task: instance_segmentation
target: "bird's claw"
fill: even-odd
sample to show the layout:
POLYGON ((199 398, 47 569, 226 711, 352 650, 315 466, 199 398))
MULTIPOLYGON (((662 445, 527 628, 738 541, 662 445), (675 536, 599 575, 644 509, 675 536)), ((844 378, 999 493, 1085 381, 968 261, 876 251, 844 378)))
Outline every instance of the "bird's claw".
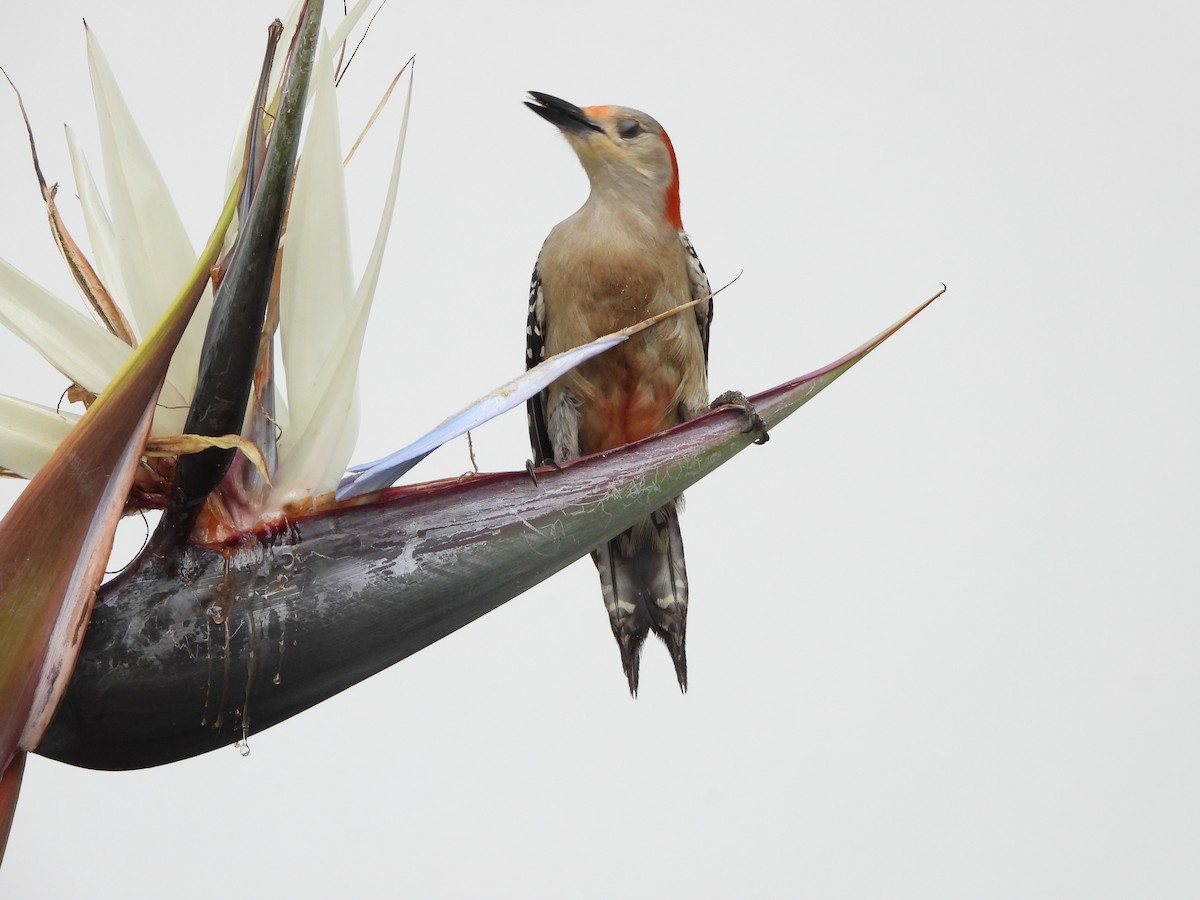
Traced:
POLYGON ((716 409, 722 406, 731 406, 740 409, 745 415, 747 419, 747 426, 744 432, 757 434, 754 443, 761 445, 770 440, 766 424, 751 402, 740 391, 726 391, 710 403, 710 409, 716 409))
MULTIPOLYGON (((535 470, 535 465, 532 459, 526 461, 525 469, 535 486, 539 485, 535 470)), ((555 459, 546 459, 539 464, 540 466, 551 467, 558 472, 563 471, 561 466, 555 459)))

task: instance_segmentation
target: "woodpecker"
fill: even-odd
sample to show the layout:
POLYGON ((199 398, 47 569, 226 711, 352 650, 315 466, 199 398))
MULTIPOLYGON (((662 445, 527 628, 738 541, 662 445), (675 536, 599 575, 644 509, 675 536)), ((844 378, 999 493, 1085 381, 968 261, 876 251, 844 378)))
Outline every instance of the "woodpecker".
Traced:
MULTIPOLYGON (((691 300, 703 298, 694 310, 670 318, 573 370, 528 402, 530 439, 536 462, 565 461, 635 441, 694 417, 708 408, 707 360, 712 309, 708 279, 681 221, 678 168, 672 144, 662 126, 646 113, 620 106, 579 107, 545 93, 531 92, 527 106, 560 130, 578 157, 590 181, 590 193, 582 208, 552 229, 540 251, 529 291, 526 367, 691 300)), ((688 583, 678 513, 683 498, 676 498, 592 552, 631 695, 637 695, 640 652, 650 630, 666 642, 681 690, 688 689, 685 647, 688 583)))

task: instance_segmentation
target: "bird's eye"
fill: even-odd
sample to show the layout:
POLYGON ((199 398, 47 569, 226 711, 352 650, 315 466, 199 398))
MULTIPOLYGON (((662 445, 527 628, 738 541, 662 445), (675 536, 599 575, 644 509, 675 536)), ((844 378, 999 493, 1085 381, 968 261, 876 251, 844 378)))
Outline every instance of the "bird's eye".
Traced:
POLYGON ((644 130, 640 123, 634 119, 625 119, 620 122, 617 129, 620 137, 627 140, 636 137, 644 132, 644 130))

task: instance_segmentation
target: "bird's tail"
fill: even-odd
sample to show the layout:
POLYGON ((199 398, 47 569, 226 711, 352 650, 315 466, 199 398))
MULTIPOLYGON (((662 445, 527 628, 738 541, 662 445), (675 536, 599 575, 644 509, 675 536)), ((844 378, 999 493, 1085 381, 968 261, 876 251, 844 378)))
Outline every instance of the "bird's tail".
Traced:
POLYGON ((640 653, 646 637, 651 630, 665 642, 671 655, 681 690, 687 691, 687 674, 685 646, 688 587, 683 545, 675 502, 670 502, 592 553, 600 575, 603 596, 614 635, 620 647, 624 670, 633 696, 637 694, 640 653))

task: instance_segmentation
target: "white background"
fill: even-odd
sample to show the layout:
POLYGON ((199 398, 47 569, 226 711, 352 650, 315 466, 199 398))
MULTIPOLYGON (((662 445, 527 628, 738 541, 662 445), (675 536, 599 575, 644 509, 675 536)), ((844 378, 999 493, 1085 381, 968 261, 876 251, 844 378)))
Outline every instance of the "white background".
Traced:
MULTIPOLYGON (((521 105, 525 89, 646 109, 671 131, 682 169, 683 216, 715 285, 746 273, 718 302, 710 364, 713 389, 759 390, 837 358, 948 282, 949 294, 780 429, 691 491, 684 523, 692 587, 690 694, 680 697, 663 648, 647 646, 639 700, 629 699, 591 565, 586 561, 365 684, 253 739, 248 759, 229 749, 152 771, 95 774, 32 757, 0 882, 3 897, 846 897, 1200 897, 1200 591, 1197 587, 1198 173, 1197 8, 1189 3, 897 3, 664 2, 445 4, 394 2, 385 8, 340 91, 347 143, 403 60, 418 54, 416 93, 398 215, 363 359, 365 424, 356 459, 392 449, 522 368, 527 277, 545 232, 584 200, 587 182, 563 140, 521 105)), ((99 163, 80 17, 96 30, 198 246, 218 210, 227 151, 258 71, 270 3, 108 3, 5 4, 0 60, 22 89, 67 219, 84 235, 59 124, 71 123, 99 163)), ((15 103, 0 89, 0 254, 64 296, 74 296, 45 224, 15 103)), ((350 169, 357 267, 364 263, 381 199, 398 107, 350 169)), ((53 405, 65 381, 9 336, 0 338, 0 390, 53 405)), ((518 468, 528 455, 523 414, 515 413, 475 436, 484 469, 518 468)), ((461 440, 412 474, 428 479, 468 468, 461 440)))

